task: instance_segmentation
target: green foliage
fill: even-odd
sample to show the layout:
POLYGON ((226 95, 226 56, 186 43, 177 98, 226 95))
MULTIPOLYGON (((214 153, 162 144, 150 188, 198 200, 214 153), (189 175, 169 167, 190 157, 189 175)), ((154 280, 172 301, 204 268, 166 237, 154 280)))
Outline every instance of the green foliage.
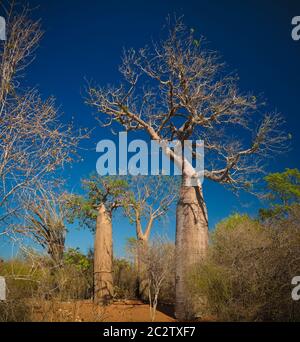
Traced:
POLYGON ((111 205, 117 200, 120 201, 124 200, 124 194, 128 187, 128 184, 126 180, 116 176, 111 176, 101 177, 97 175, 93 175, 88 179, 83 181, 83 186, 87 194, 88 199, 94 204, 92 205, 98 206, 103 203, 107 203, 111 205))
POLYGON ((86 226, 92 230, 93 230, 95 225, 95 221, 97 217, 97 211, 93 204, 90 200, 78 195, 70 194, 72 195, 66 195, 66 206, 68 210, 67 213, 67 218, 69 223, 73 223, 77 218, 81 226, 86 226))
POLYGON ((38 289, 38 282, 41 276, 41 272, 33 267, 24 259, 11 259, 13 260, 5 261, 0 263, 0 275, 5 277, 7 288, 7 300, 4 302, 0 302, 0 322, 23 322, 30 321, 30 313, 29 315, 30 308, 25 299, 31 297, 38 289))
POLYGON ((7 286, 9 290, 8 295, 8 299, 12 298, 17 299, 22 299, 31 296, 33 292, 37 290, 38 286, 38 282, 42 275, 42 270, 38 268, 33 268, 31 264, 27 260, 23 259, 14 259, 1 263, 0 270, 0 275, 6 277, 7 286))
POLYGON ((30 321, 32 318, 31 314, 44 300, 65 301, 83 299, 90 299, 92 296, 93 276, 93 272, 91 259, 83 255, 77 250, 69 250, 65 255, 64 262, 60 267, 54 266, 51 260, 42 256, 36 255, 31 255, 31 258, 23 258, 6 261, 0 264, 0 275, 6 277, 7 289, 7 301, 0 304, 0 321, 30 321))
POLYGON ((97 210, 100 205, 104 204, 106 208, 110 212, 117 207, 125 205, 128 201, 128 183, 125 179, 115 176, 111 176, 101 177, 97 175, 92 175, 89 179, 82 180, 83 187, 85 194, 84 196, 69 194, 71 195, 65 195, 68 212, 68 219, 71 224, 77 219, 82 226, 86 226, 93 231, 95 228, 95 221, 97 217, 97 210))
POLYGON ((92 260, 90 259, 85 255, 80 252, 78 248, 75 249, 71 248, 64 254, 64 260, 65 264, 70 265, 74 265, 78 270, 82 271, 86 271, 92 267, 92 260))
POLYGON ((283 172, 279 173, 272 173, 265 177, 265 181, 267 182, 267 191, 268 189, 267 197, 271 204, 270 209, 261 209, 259 214, 262 219, 285 217, 289 213, 293 207, 300 205, 300 171, 297 169, 287 169, 283 172))
POLYGON ((218 230, 226 229, 227 230, 232 230, 238 227, 241 223, 247 222, 253 222, 253 220, 246 214, 242 214, 236 213, 229 216, 229 217, 223 220, 216 225, 215 232, 218 232, 218 230))
POLYGON ((228 303, 232 297, 232 286, 230 277, 228 277, 227 270, 219 265, 211 261, 208 261, 201 266, 197 266, 190 272, 190 276, 188 280, 188 285, 191 291, 194 303, 198 303, 199 304, 197 309, 197 304, 195 306, 198 311, 197 313, 200 317, 209 314, 217 315, 223 318, 227 316, 228 303))
POLYGON ((200 41, 196 39, 195 40, 194 38, 193 43, 198 49, 200 45, 200 41))
POLYGON ((268 188, 271 192, 269 196, 272 199, 279 199, 284 203, 288 203, 297 201, 300 201, 300 171, 297 169, 287 169, 281 173, 272 173, 265 177, 267 184, 268 188))
POLYGON ((201 303, 199 310, 200 315, 213 315, 217 320, 228 321, 300 321, 300 303, 291 301, 291 279, 299 273, 300 245, 300 211, 298 207, 291 212, 288 218, 274 221, 269 225, 263 225, 245 215, 234 215, 217 225, 217 229, 213 232, 207 260, 190 272, 190 290, 195 302, 201 303))

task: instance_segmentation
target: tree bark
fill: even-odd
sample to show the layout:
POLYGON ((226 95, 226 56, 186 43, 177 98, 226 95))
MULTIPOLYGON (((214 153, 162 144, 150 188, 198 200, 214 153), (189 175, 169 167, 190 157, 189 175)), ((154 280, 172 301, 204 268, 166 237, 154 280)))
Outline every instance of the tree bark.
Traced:
POLYGON ((148 246, 148 242, 154 219, 152 216, 149 219, 146 226, 145 232, 143 232, 141 220, 140 212, 136 210, 136 226, 137 248, 137 270, 136 289, 136 293, 135 293, 137 298, 142 299, 145 294, 145 290, 147 289, 147 285, 143 279, 143 275, 145 267, 143 260, 143 255, 148 246))
POLYGON ((49 253, 56 266, 61 266, 65 249, 63 244, 54 242, 56 243, 51 244, 48 249, 48 253, 49 253))
POLYGON ((188 287, 187 286, 188 274, 194 265, 200 262, 207 255, 208 241, 208 224, 206 207, 204 202, 202 190, 200 185, 196 187, 192 186, 185 186, 184 181, 181 186, 179 198, 176 211, 176 297, 175 313, 178 320, 186 320, 192 318, 195 313, 190 299, 188 287))
POLYGON ((146 252, 146 250, 148 246, 148 241, 144 239, 138 239, 137 244, 137 269, 136 290, 136 294, 137 298, 142 299, 146 296, 147 282, 145 282, 144 275, 145 267, 144 260, 144 256, 146 252))
POLYGON ((97 304, 106 304, 112 299, 113 295, 113 276, 112 272, 113 268, 113 254, 112 231, 112 225, 111 218, 104 205, 102 204, 99 208, 97 217, 95 238, 94 245, 94 302, 97 304))

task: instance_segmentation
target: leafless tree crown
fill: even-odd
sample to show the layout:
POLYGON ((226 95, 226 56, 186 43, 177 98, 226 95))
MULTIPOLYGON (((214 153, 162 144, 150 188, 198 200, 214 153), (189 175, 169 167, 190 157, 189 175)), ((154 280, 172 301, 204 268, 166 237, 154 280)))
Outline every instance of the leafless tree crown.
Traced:
POLYGON ((205 143, 205 159, 206 167, 204 174, 206 178, 220 183, 229 184, 235 188, 250 188, 255 177, 251 177, 263 170, 262 162, 271 153, 281 151, 287 138, 280 129, 283 121, 278 113, 261 114, 262 103, 252 94, 244 94, 238 90, 238 77, 231 73, 227 74, 225 66, 216 53, 207 49, 204 38, 196 38, 194 30, 186 27, 181 20, 177 20, 174 25, 168 22, 167 38, 137 51, 132 49, 124 51, 120 70, 122 81, 120 85, 115 87, 89 87, 87 102, 102 114, 99 118, 104 126, 110 126, 116 121, 127 130, 145 130, 153 140, 168 140, 202 139, 205 143))
POLYGON ((16 10, 12 1, 12 5, 7 11, 7 40, 0 43, 0 221, 4 221, 17 211, 21 205, 19 199, 24 197, 24 193, 33 190, 36 184, 44 179, 49 179, 58 168, 71 161, 75 155, 76 149, 80 140, 87 135, 82 131, 75 133, 71 124, 63 124, 56 108, 54 98, 42 99, 37 89, 26 89, 21 82, 27 66, 34 58, 34 53, 42 36, 39 21, 29 20, 30 12, 27 8, 22 11, 16 10))

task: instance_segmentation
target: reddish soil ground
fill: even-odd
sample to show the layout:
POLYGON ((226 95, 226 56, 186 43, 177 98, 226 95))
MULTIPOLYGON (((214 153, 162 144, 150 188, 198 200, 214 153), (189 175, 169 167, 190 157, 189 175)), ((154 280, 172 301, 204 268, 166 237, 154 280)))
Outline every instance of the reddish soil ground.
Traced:
MULTIPOLYGON (((147 322, 151 321, 150 318, 149 305, 143 303, 138 301, 120 301, 103 307, 94 305, 91 301, 58 302, 51 301, 47 301, 40 303, 34 303, 32 306, 32 319, 35 321, 41 321, 60 322, 64 321, 87 322, 99 322, 103 321, 110 322, 147 322)), ((173 313, 173 307, 165 304, 157 309, 155 322, 171 322, 175 321, 173 313)))

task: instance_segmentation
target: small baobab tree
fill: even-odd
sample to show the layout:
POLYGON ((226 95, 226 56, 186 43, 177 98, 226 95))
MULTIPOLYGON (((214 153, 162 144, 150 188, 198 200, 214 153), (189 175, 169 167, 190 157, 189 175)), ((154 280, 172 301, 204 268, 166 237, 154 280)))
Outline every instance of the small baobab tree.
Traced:
MULTIPOLYGON (((195 30, 187 28, 179 19, 167 26, 166 37, 159 42, 138 50, 130 49, 124 52, 120 70, 123 81, 119 86, 102 88, 90 86, 87 102, 101 114, 101 121, 106 127, 117 122, 128 131, 145 131, 151 139, 161 143, 175 140, 183 145, 185 140, 203 140, 205 151, 205 168, 202 173, 206 179, 229 186, 235 190, 243 189, 251 191, 258 174, 263 170, 262 165, 268 155, 283 149, 286 137, 281 130, 282 119, 278 113, 263 113, 262 103, 252 94, 241 92, 238 87, 238 77, 227 71, 217 54, 205 48, 204 38, 195 37, 195 30)), ((166 155, 170 157, 182 172, 182 178, 176 216, 176 314, 179 320, 187 318, 192 314, 187 292, 187 279, 186 274, 191 267, 206 256, 208 244, 208 218, 202 185, 197 172, 190 161, 167 146, 163 150, 166 155)))
POLYGON ((98 304, 106 304, 113 298, 113 251, 112 228, 112 215, 114 210, 123 206, 126 200, 127 182, 121 179, 112 177, 105 177, 93 176, 88 179, 82 181, 86 194, 85 196, 73 195, 65 195, 68 209, 69 207, 69 219, 72 223, 76 218, 83 225, 88 227, 95 232, 94 245, 94 302, 98 304))
POLYGON ((131 195, 124 208, 125 215, 129 218, 130 222, 134 223, 136 231, 136 246, 135 250, 136 254, 137 280, 137 296, 140 297, 143 293, 142 277, 141 276, 143 272, 142 257, 142 253, 147 247, 150 236, 154 223, 162 220, 168 213, 172 204, 176 201, 178 194, 178 186, 177 177, 173 176, 164 176, 158 175, 156 176, 136 176, 128 178, 129 187, 131 195))

